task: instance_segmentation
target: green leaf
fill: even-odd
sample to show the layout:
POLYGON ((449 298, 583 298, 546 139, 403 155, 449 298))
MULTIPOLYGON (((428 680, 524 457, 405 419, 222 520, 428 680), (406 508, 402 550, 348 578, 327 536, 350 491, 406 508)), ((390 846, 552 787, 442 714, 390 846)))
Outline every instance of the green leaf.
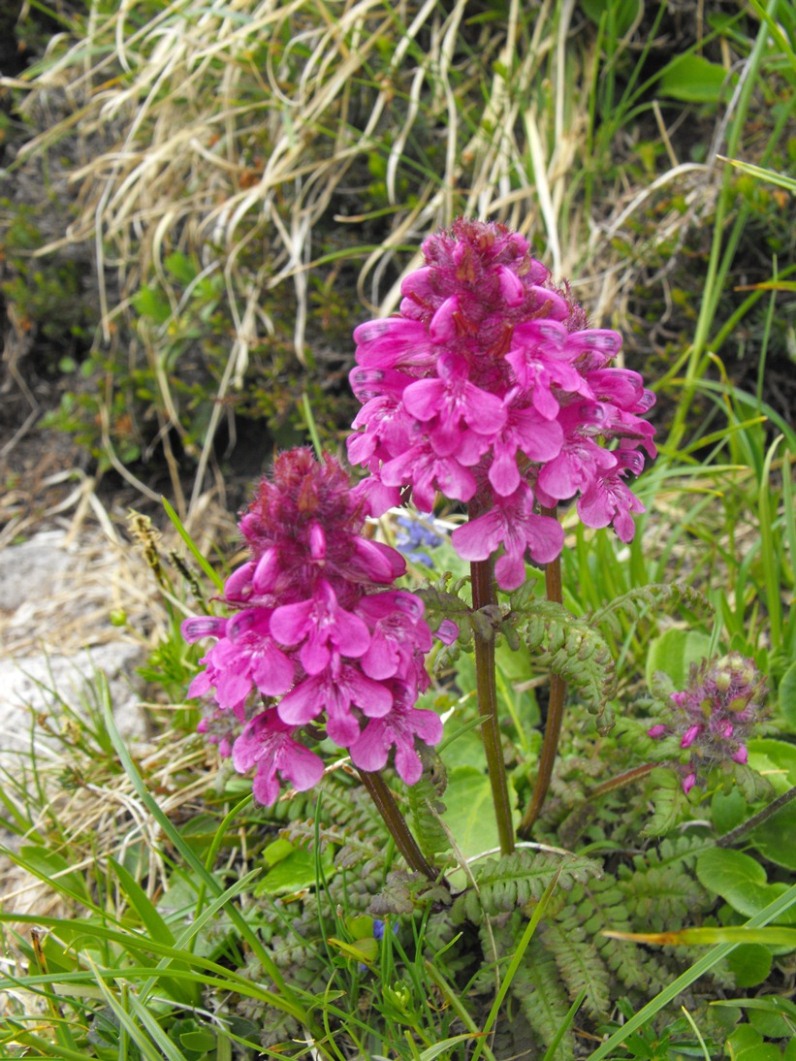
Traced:
MULTIPOLYGON (((317 885, 317 869, 315 853, 307 849, 297 847, 285 854, 279 851, 280 857, 255 888, 254 896, 292 894, 317 885)), ((327 877, 334 872, 332 851, 324 851, 322 858, 323 867, 327 877)))
POLYGON ((780 681, 778 693, 779 699, 779 707, 792 730, 796 730, 796 661, 788 668, 780 681))
POLYGON ((190 283, 196 276, 197 272, 196 264, 187 256, 179 251, 175 251, 166 256, 163 263, 168 272, 177 280, 186 285, 190 283))
MULTIPOLYGON (((783 188, 791 192, 791 194, 796 194, 796 179, 769 169, 739 160, 733 159, 723 159, 727 163, 745 173, 757 179, 783 188)), ((787 290, 793 286, 787 282, 783 282, 787 290)))
POLYGON ((40 846, 26 845, 20 849, 18 856, 10 853, 15 862, 50 885, 59 892, 91 906, 92 904, 84 878, 79 872, 70 869, 70 862, 59 854, 40 846))
POLYGON ((652 686, 654 674, 661 671, 670 678, 678 691, 686 688, 691 664, 698 663, 706 657, 710 649, 710 637, 696 630, 670 629, 650 642, 646 665, 647 684, 652 686))
POLYGON ((153 285, 146 285, 133 295, 131 301, 133 306, 141 317, 148 318, 158 324, 163 324, 170 318, 172 313, 171 306, 167 298, 160 288, 153 285))
MULTIPOLYGON (((446 809, 442 817, 451 831, 457 846, 466 858, 494 849, 499 849, 500 845, 492 799, 492 791, 488 776, 472 766, 459 766, 449 772, 445 798, 446 809)), ((510 798, 515 799, 515 795, 510 788, 510 798)))
POLYGON ((660 95, 686 102, 717 103, 724 97, 737 80, 737 74, 728 75, 723 66, 713 63, 701 56, 689 54, 674 58, 661 72, 658 89, 660 95))
POLYGON ((143 890, 128 871, 119 863, 111 857, 109 863, 117 876, 119 883, 131 906, 137 913, 143 925, 151 936, 169 945, 175 944, 174 937, 166 923, 146 895, 143 890))
POLYGON ((632 26, 641 12, 642 0, 581 0, 581 6, 585 14, 595 25, 599 26, 603 18, 616 37, 623 37, 632 26))
POLYGON ((796 844, 792 841, 796 834, 796 802, 791 802, 779 810, 769 819, 750 833, 748 839, 763 857, 779 866, 796 872, 796 844))
MULTIPOLYGON (((734 910, 745 916, 753 916, 788 889, 784 883, 769 884, 763 867, 753 857, 738 851, 720 848, 715 848, 702 853, 697 860, 696 869, 697 877, 704 887, 722 897, 734 910)), ((780 920, 786 924, 796 924, 796 907, 781 915, 780 920)))
POLYGON ((796 785, 796 745, 770 738, 762 738, 749 741, 747 747, 749 754, 749 765, 762 774, 770 781, 778 795, 796 785))
POLYGON ((662 836, 668 834, 681 820, 688 805, 687 798, 683 790, 680 776, 672 769, 662 765, 651 772, 649 788, 653 802, 653 812, 644 822, 643 833, 648 836, 662 836))
POLYGON ((772 952, 768 947, 759 943, 748 943, 740 946, 728 956, 727 963, 735 978, 736 984, 739 988, 747 988, 756 986, 766 981, 771 971, 772 963, 772 952))

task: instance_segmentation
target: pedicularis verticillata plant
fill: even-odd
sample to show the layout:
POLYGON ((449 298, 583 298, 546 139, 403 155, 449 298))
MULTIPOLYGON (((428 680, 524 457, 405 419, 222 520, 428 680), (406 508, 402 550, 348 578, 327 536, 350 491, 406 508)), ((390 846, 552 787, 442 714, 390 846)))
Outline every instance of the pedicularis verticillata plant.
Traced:
MULTIPOLYGON (((422 770, 413 743, 435 744, 442 734, 438 716, 413 706, 428 681, 423 660, 433 641, 418 596, 388 588, 405 569, 400 554, 361 536, 363 521, 411 499, 421 510, 432 512, 438 495, 466 506, 468 520, 452 532, 452 545, 471 564, 472 612, 495 608, 498 588, 515 591, 526 580, 526 560, 545 565, 548 597, 561 603, 559 558, 565 537, 556 516, 557 504, 575 499, 580 518, 589 528, 612 526, 624 542, 634 535, 633 513, 644 509, 626 483, 655 452, 652 427, 640 417, 654 404, 638 373, 610 365, 622 346, 617 332, 589 327, 584 311, 531 254, 525 238, 499 225, 462 220, 424 242, 425 265, 404 279, 399 314, 358 326, 352 388, 363 404, 348 442, 348 458, 370 474, 352 490, 345 474, 330 457, 318 466, 306 450, 284 454, 275 462, 273 483, 265 482, 240 525, 253 557, 226 582, 225 602, 237 612, 229 619, 193 619, 184 624, 187 638, 218 637, 190 694, 213 693, 218 710, 207 725, 241 772, 258 765, 253 794, 267 804, 278 796, 278 772, 302 790, 318 782, 324 765, 302 742, 302 734, 323 734, 348 751, 414 868, 422 867, 378 773, 394 747, 397 773, 411 785, 422 770), (234 740, 227 732, 229 720, 245 727, 234 740)), ((478 702, 502 850, 510 853, 515 840, 497 717, 493 637, 484 625, 473 625, 478 702)), ((534 797, 522 826, 529 829, 545 796, 560 729, 565 684, 553 676, 547 726, 534 797)), ((438 633, 447 641, 453 632, 446 623, 438 633)))

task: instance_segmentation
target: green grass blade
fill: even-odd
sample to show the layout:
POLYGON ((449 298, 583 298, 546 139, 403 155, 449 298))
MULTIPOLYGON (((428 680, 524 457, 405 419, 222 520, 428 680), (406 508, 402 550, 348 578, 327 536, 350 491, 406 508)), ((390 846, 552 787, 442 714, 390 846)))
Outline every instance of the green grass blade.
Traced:
POLYGON ((213 583, 219 591, 223 591, 224 581, 215 570, 196 545, 190 534, 185 527, 176 511, 166 498, 162 497, 161 502, 172 524, 201 569, 213 583))
MULTIPOLYGON (((740 944, 736 943, 724 943, 717 946, 697 961, 629 1019, 623 1026, 606 1040, 590 1057, 589 1061, 602 1061, 622 1045, 631 1034, 653 1019, 659 1012, 682 992, 727 956, 740 944)), ((750 927, 759 927, 764 926, 780 917, 783 913, 796 905, 796 885, 792 885, 776 899, 752 917, 746 924, 750 927)))

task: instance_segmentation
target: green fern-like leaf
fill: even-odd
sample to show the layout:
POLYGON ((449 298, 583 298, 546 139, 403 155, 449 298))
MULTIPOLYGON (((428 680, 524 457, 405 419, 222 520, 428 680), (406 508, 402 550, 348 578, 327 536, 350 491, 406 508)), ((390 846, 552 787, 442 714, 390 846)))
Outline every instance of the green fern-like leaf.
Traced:
POLYGON ((705 848, 705 842, 697 838, 682 837, 675 840, 665 839, 659 846, 633 858, 633 867, 621 865, 617 873, 617 884, 624 894, 627 909, 636 931, 663 931, 684 923, 694 923, 694 917, 700 912, 709 909, 713 899, 698 882, 693 872, 696 855, 705 848))
POLYGON ((540 927, 540 936, 546 950, 553 955, 557 968, 571 999, 585 989, 584 1005, 593 1016, 607 1016, 610 1004, 610 972, 600 954, 592 935, 586 931, 575 910, 551 923, 543 923, 540 927))
POLYGON ((590 859, 574 855, 564 855, 528 848, 522 848, 509 855, 487 860, 475 867, 474 872, 477 886, 460 895, 454 904, 454 915, 478 924, 485 914, 490 916, 511 911, 529 902, 538 900, 557 874, 560 888, 568 890, 576 880, 583 880, 602 873, 599 864, 590 859))
POLYGON ((590 621, 577 618, 561 605, 551 601, 533 600, 516 618, 516 629, 521 639, 536 656, 539 666, 558 674, 577 693, 579 701, 592 713, 601 714, 605 708, 614 677, 614 664, 610 648, 604 638, 590 621))
MULTIPOLYGON (((570 1005, 566 990, 559 975, 554 957, 536 940, 532 940, 511 985, 511 993, 517 1001, 529 1024, 538 1037, 544 1049, 549 1047, 565 1020, 570 1005)), ((571 1030, 564 1037, 553 1055, 554 1061, 571 1061, 574 1057, 574 1043, 571 1030)))
POLYGON ((440 855, 446 854, 450 848, 448 836, 440 821, 440 815, 445 811, 445 806, 439 796, 438 787, 429 775, 424 775, 418 782, 407 789, 407 798, 411 813, 412 831, 424 855, 432 862, 438 861, 440 855))
POLYGON ((687 585, 678 583, 668 584, 654 583, 641 587, 637 587, 618 597, 592 614, 591 621, 597 626, 604 626, 616 637, 623 636, 622 620, 635 623, 651 612, 665 611, 670 613, 678 608, 683 607, 700 616, 707 616, 710 611, 709 603, 702 594, 687 585))

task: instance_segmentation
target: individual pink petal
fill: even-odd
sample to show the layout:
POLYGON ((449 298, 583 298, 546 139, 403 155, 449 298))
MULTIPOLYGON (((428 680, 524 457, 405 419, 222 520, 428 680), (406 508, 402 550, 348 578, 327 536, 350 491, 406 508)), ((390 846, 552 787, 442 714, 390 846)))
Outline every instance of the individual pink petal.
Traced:
POLYGON ((457 337, 456 316, 459 310, 459 300, 455 297, 450 297, 445 300, 435 312, 429 325, 429 335, 433 343, 438 344, 448 342, 457 337))
POLYGON ((697 780, 695 772, 690 772, 682 779, 682 790, 687 795, 695 785, 697 780))
POLYGON ((224 634, 227 620, 223 618, 210 616, 198 616, 185 619, 181 625, 181 634, 185 641, 192 643, 208 637, 221 638, 224 634))
POLYGON ((273 637, 282 644, 289 646, 298 644, 306 638, 312 620, 315 603, 314 599, 310 599, 290 604, 282 605, 274 610, 270 623, 270 630, 273 637))
POLYGON ((681 740, 680 745, 683 749, 690 747, 702 732, 704 727, 700 724, 694 724, 686 730, 681 740))

